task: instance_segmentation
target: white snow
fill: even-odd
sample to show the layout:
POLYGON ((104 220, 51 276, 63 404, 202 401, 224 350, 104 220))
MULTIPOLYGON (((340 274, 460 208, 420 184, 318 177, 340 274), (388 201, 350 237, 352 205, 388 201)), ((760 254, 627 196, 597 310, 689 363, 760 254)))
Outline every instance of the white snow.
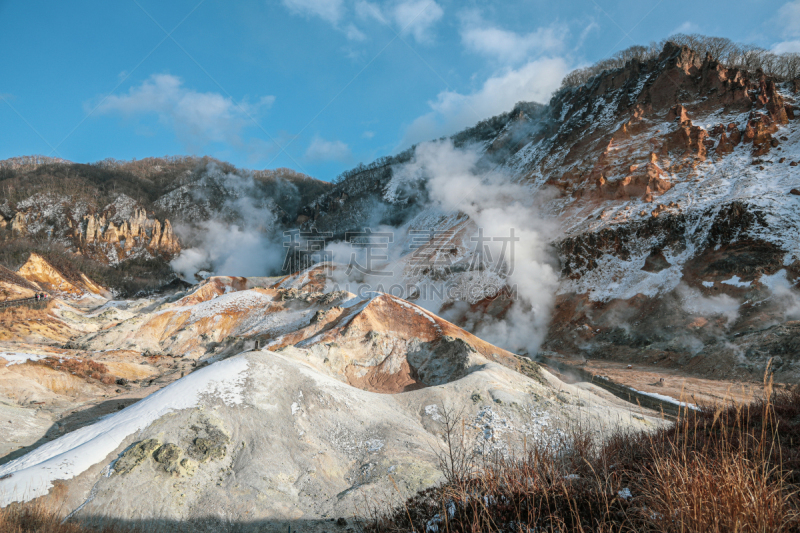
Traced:
POLYGON ((441 416, 438 411, 438 407, 436 404, 432 404, 425 407, 424 411, 426 415, 431 417, 434 421, 440 421, 444 419, 441 416))
POLYGON ((0 481, 0 508, 16 501, 26 501, 45 494, 53 485, 53 480, 73 478, 103 460, 118 448, 127 437, 145 428, 159 418, 172 411, 197 407, 205 395, 217 397, 230 406, 243 403, 243 387, 249 362, 243 355, 212 364, 185 377, 119 412, 92 425, 84 427, 43 445, 22 457, 0 467, 0 476, 12 474, 9 478, 0 481))
POLYGON ((785 269, 782 269, 770 276, 765 274, 760 277, 759 282, 768 288, 772 293, 781 293, 791 288, 791 283, 787 277, 787 273, 785 269))
POLYGON ((427 312, 422 309, 403 300, 399 298, 392 296, 391 298, 397 303, 404 307, 408 308, 412 310, 416 313, 424 317, 433 324, 437 326, 436 320, 427 312))
POLYGON ((655 297, 660 293, 669 292, 678 286, 683 276, 681 264, 676 262, 669 256, 668 259, 672 266, 659 272, 649 272, 642 270, 649 250, 627 261, 610 254, 606 254, 596 260, 598 267, 585 273, 578 279, 563 279, 558 290, 558 294, 580 293, 588 293, 592 301, 609 301, 613 299, 621 299, 626 300, 640 294, 650 297, 655 297))
POLYGON ((656 393, 646 392, 631 388, 633 390, 638 393, 648 396, 670 403, 683 407, 687 407, 694 410, 700 410, 697 406, 693 404, 679 401, 669 396, 664 395, 656 393))
MULTIPOLYGON (((680 283, 684 263, 704 248, 710 224, 722 207, 736 201, 744 203, 763 214, 764 222, 758 221, 733 239, 752 238, 768 241, 787 251, 787 267, 800 252, 798 213, 798 197, 787 193, 800 185, 800 173, 787 162, 800 158, 800 127, 791 121, 779 134, 789 137, 781 146, 781 151, 764 156, 765 166, 753 166, 751 148, 744 143, 724 157, 711 156, 695 168, 675 166, 675 161, 659 161, 659 167, 673 188, 658 197, 658 203, 677 205, 666 211, 685 215, 685 240, 679 248, 663 250, 671 267, 658 273, 642 272, 643 262, 658 239, 635 239, 628 243, 629 255, 626 259, 610 253, 597 260, 598 267, 577 272, 579 279, 562 280, 558 294, 588 294, 592 301, 625 300, 639 293, 651 297, 673 290, 680 283), (778 163, 779 157, 786 157, 786 164, 778 163)), ((649 220, 653 205, 640 198, 604 202, 599 209, 591 203, 567 196, 554 199, 543 205, 542 211, 562 223, 563 233, 558 237, 570 237, 620 226, 639 224, 640 212, 649 220)), ((584 169, 580 161, 570 163, 555 137, 537 141, 520 150, 504 164, 509 171, 540 187, 550 177, 567 171, 580 173, 584 169)), ((675 123, 645 121, 643 125, 649 129, 627 139, 616 139, 607 149, 612 162, 625 164, 610 167, 605 179, 613 181, 624 178, 631 163, 646 164, 650 157, 650 148, 640 140, 650 135, 655 139, 675 130, 675 123)), ((618 90, 589 101, 586 108, 570 110, 560 130, 578 132, 583 139, 600 128, 612 131, 619 125, 610 126, 620 94, 618 90)), ((749 119, 749 113, 730 113, 721 108, 693 118, 695 124, 722 124, 737 123, 742 130, 749 119)), ((639 78, 634 94, 642 90, 647 83, 647 74, 639 78)), ((750 285, 736 277, 727 281, 731 286, 745 287, 750 285)), ((711 282, 703 282, 704 287, 712 287, 711 282)))
POLYGON ((9 362, 6 365, 7 367, 16 364, 20 364, 29 361, 37 361, 45 358, 48 355, 26 353, 18 352, 0 352, 0 357, 9 362))
POLYGON ((191 311, 191 320, 194 321, 205 318, 211 318, 217 315, 223 315, 227 313, 252 309, 258 306, 263 307, 267 306, 272 301, 272 297, 254 290, 247 290, 234 292, 224 294, 203 302, 193 305, 173 307, 168 307, 159 312, 159 314, 170 312, 179 313, 187 310, 191 311))
POLYGON ((704 281, 702 283, 703 286, 710 288, 714 287, 714 282, 704 281))
POLYGON ((373 439, 365 441, 365 444, 368 452, 375 453, 380 451, 385 445, 383 441, 379 439, 373 439))
POLYGON ((722 283, 737 287, 749 287, 752 282, 748 281, 741 281, 738 276, 734 275, 731 279, 720 281, 722 283))

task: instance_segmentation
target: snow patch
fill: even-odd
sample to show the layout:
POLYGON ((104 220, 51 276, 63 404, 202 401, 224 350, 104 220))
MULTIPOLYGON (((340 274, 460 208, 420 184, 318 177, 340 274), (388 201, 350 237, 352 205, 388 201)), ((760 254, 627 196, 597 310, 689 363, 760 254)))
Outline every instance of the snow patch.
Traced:
POLYGON ((244 399, 243 392, 248 360, 242 356, 232 358, 210 365, 187 376, 119 412, 92 425, 84 427, 43 445, 22 457, 0 467, 0 476, 12 474, 9 478, 0 481, 0 508, 16 501, 27 501, 46 494, 53 485, 54 480, 73 478, 104 459, 118 448, 126 438, 143 429, 159 418, 173 411, 197 407, 204 397, 217 397, 230 406, 241 404, 244 399))
POLYGON ((683 407, 687 407, 694 410, 700 410, 696 405, 689 403, 680 401, 668 396, 656 393, 646 392, 631 388, 633 390, 638 393, 648 396, 670 403, 683 407))
POLYGON ((438 410, 438 406, 435 404, 425 406, 424 410, 425 414, 435 421, 442 421, 443 419, 438 410))
POLYGON ((47 357, 47 355, 16 352, 0 352, 0 357, 9 362, 5 365, 7 367, 12 365, 24 363, 28 361, 37 361, 43 359, 47 357))
POLYGON ((749 287, 752 282, 748 281, 741 281, 738 276, 734 275, 731 279, 721 281, 721 283, 737 287, 749 287))
POLYGON ((772 275, 763 274, 759 280, 760 283, 767 287, 770 291, 774 293, 786 291, 792 287, 791 283, 788 279, 786 269, 782 269, 772 275))

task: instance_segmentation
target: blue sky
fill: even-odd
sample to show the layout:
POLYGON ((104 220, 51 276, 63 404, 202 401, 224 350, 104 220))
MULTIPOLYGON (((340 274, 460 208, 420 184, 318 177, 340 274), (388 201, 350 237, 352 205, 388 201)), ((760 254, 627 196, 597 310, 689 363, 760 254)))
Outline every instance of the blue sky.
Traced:
POLYGON ((181 154, 210 155, 247 168, 290 167, 328 181, 347 168, 405 148, 412 143, 452 133, 512 107, 519 99, 545 102, 568 70, 599 60, 633 44, 645 44, 679 31, 716 35, 783 51, 800 49, 800 1, 753 0, 595 0, 482 2, 441 0, 289 0, 224 2, 219 0, 26 1, 0 1, 0 158, 36 154, 52 155, 79 162, 181 154))

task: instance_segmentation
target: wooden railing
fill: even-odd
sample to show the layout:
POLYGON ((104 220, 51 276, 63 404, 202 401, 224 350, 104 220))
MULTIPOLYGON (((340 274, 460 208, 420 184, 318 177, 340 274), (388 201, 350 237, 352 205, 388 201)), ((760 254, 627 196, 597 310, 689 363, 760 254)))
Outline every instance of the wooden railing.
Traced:
POLYGON ((42 298, 38 299, 34 297, 30 297, 32 298, 27 298, 21 299, 0 301, 0 308, 12 307, 13 306, 26 304, 30 303, 34 303, 43 302, 50 298, 42 298))

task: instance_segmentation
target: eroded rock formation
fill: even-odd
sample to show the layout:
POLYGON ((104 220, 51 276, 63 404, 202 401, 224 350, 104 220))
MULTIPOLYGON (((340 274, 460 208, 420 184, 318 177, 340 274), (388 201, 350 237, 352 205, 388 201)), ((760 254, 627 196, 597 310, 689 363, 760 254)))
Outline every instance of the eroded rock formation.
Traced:
POLYGON ((145 248, 154 253, 172 255, 180 251, 180 245, 173 231, 169 220, 165 218, 163 224, 157 219, 148 217, 146 211, 141 208, 136 208, 132 216, 118 225, 101 214, 89 214, 84 217, 84 223, 76 229, 76 233, 82 245, 95 245, 105 243, 114 246, 119 253, 129 253, 135 248, 145 248))

